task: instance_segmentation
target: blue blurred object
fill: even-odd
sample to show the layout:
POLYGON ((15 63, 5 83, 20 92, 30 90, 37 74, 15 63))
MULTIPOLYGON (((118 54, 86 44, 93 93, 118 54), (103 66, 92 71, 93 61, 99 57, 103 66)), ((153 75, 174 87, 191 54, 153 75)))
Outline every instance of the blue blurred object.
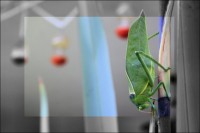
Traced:
POLYGON ((159 19, 159 24, 160 22, 159 29, 159 42, 161 42, 162 34, 163 27, 164 21, 164 17, 160 16, 159 19))
POLYGON ((114 117, 117 116, 116 103, 112 77, 111 72, 109 56, 109 53, 107 45, 106 37, 104 32, 102 23, 99 17, 80 17, 80 30, 81 46, 81 50, 84 75, 84 110, 85 116, 110 116, 114 117))

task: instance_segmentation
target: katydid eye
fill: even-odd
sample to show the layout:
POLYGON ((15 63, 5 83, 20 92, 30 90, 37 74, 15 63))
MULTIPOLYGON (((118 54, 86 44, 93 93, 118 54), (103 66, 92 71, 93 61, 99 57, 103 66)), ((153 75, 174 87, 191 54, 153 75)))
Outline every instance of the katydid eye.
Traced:
POLYGON ((130 94, 129 98, 130 96, 130 99, 134 99, 135 98, 135 94, 130 94))

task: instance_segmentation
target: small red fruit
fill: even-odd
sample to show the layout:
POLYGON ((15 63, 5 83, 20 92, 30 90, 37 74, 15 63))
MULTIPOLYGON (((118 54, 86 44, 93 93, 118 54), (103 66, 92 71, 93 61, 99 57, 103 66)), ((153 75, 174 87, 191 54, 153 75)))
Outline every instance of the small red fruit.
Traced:
POLYGON ((116 31, 115 31, 117 36, 123 39, 126 39, 128 37, 129 27, 130 26, 121 26, 117 27, 116 31))
POLYGON ((62 55, 53 55, 51 58, 52 65, 53 64, 56 66, 63 66, 67 61, 67 57, 66 57, 62 55))

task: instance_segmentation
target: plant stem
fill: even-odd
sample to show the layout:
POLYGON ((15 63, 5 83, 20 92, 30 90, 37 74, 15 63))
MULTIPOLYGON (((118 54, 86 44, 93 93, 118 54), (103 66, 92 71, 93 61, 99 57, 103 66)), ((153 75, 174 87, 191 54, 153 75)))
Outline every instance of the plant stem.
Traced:
POLYGON ((171 128, 170 115, 170 99, 167 97, 160 97, 158 100, 158 112, 159 116, 158 127, 158 132, 171 132, 171 128))
MULTIPOLYGON (((156 132, 156 121, 157 121, 156 117, 157 113, 156 112, 153 108, 152 106, 151 110, 152 114, 151 112, 151 118, 149 128, 149 133, 153 133, 156 132)), ((153 100, 153 105, 155 103, 153 100)))
POLYGON ((156 121, 155 116, 152 115, 151 118, 149 128, 149 133, 151 133, 155 132, 156 121))
MULTIPOLYGON (((158 77, 159 82, 164 82, 166 87, 167 92, 165 92, 165 90, 163 88, 159 89, 158 102, 158 113, 159 117, 158 126, 158 132, 171 132, 170 111, 170 99, 171 98, 167 97, 166 93, 170 94, 170 71, 166 72, 164 72, 160 69, 158 69, 159 73, 158 77)), ((174 4, 174 1, 169 1, 167 7, 167 3, 162 1, 161 4, 162 7, 161 12, 162 12, 161 16, 164 16, 164 22, 162 17, 161 20, 161 26, 162 28, 160 29, 161 41, 159 55, 159 63, 166 67, 170 67, 170 35, 171 17, 174 4), (163 9, 167 9, 167 10, 163 12, 163 9), (162 21, 163 22, 165 23, 163 25, 162 21), (165 15, 164 14, 165 12, 165 15)))

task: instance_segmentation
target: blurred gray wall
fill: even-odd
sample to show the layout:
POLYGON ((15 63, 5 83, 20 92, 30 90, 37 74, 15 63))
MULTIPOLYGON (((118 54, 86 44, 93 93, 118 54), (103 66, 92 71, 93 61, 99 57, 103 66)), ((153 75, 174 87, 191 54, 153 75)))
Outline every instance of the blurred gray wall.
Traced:
MULTIPOLYGON (((32 96, 36 96, 35 102, 31 101, 34 113, 33 116, 25 116, 26 103, 25 99, 28 94, 24 93, 25 88, 24 87, 25 81, 28 81, 24 72, 26 68, 14 65, 11 61, 10 56, 11 51, 18 40, 18 36, 20 16, 19 14, 1 23, 1 123, 2 131, 11 131, 15 132, 30 131, 39 131, 39 118, 37 117, 38 105, 37 99, 38 97, 37 91, 34 92, 32 96)), ((121 131, 144 131, 141 126, 149 121, 149 114, 138 112, 134 105, 128 100, 128 94, 127 81, 125 75, 125 61, 126 41, 118 39, 114 33, 114 31, 118 23, 115 18, 110 18, 117 16, 115 12, 121 2, 109 1, 103 1, 99 3, 103 10, 100 10, 101 16, 105 16, 109 18, 102 18, 105 27, 110 55, 111 66, 117 100, 119 129, 121 131)), ((50 119, 50 125, 51 131, 59 132, 60 131, 84 131, 84 124, 82 114, 82 100, 81 94, 78 94, 81 98, 75 102, 75 108, 78 108, 72 117, 68 114, 63 117, 57 113, 52 117, 50 119)), ((55 1, 48 1, 39 5, 49 12, 56 16, 65 16, 72 10, 74 6, 78 6, 77 2, 61 1, 57 2, 55 1)), ((61 81, 54 79, 53 83, 52 80, 53 77, 45 76, 44 80, 46 85, 57 89, 48 96, 52 96, 50 103, 54 104, 56 98, 59 102, 62 98, 65 99, 61 105, 68 105, 72 102, 64 96, 68 94, 66 89, 58 86, 54 82, 64 84, 67 72, 65 72, 61 81), (67 103, 63 103, 66 99, 67 103)), ((159 3, 156 1, 135 1, 131 2, 127 2, 131 5, 134 16, 138 16, 143 8, 147 16, 154 17, 159 15, 159 3)), ((78 30, 76 26, 76 21, 71 26, 67 28, 69 31, 73 31, 72 34, 66 30, 66 34, 71 35, 70 41, 71 49, 76 49, 79 45, 79 38, 72 36, 78 33, 78 30)), ((53 68, 48 59, 47 55, 52 55, 50 45, 52 44, 41 45, 41 49, 45 49, 46 46, 49 45, 49 52, 45 55, 47 67, 56 73, 61 73, 68 69, 69 72, 72 67, 66 66, 62 68, 53 68)), ((149 36, 159 30, 158 18, 148 18, 148 28, 149 36)), ((158 37, 150 41, 150 45, 153 57, 158 57, 158 48, 159 42, 158 37)), ((75 55, 70 51, 66 52, 69 57, 69 62, 80 58, 79 55, 75 55)), ((74 88, 81 91, 81 82, 74 80, 68 85, 78 85, 74 88)), ((74 76, 81 80, 81 69, 79 66, 74 76)), ((28 80, 35 83, 35 86, 30 86, 37 89, 37 80, 35 74, 35 80, 28 80)), ((34 12, 30 11, 28 15, 38 17, 34 12)), ((35 30, 40 29, 40 25, 36 25, 35 30)), ((46 23, 46 24, 50 26, 50 29, 55 30, 50 24, 46 23)), ((73 90, 73 94, 75 94, 77 90, 73 90)), ((48 36, 53 36, 54 32, 53 33, 48 36)), ((60 106, 58 102, 57 104, 58 108, 60 106)), ((51 111, 56 108, 50 108, 51 111)), ((65 111, 60 113, 66 113, 65 111)))
POLYGON ((200 90, 199 85, 199 43, 199 35, 200 31, 199 24, 199 16, 200 16, 199 12, 200 2, 198 1, 179 1, 177 5, 178 9, 178 14, 179 18, 178 25, 178 32, 177 55, 177 62, 178 60, 177 67, 178 78, 177 83, 177 132, 200 132, 200 107, 199 100, 200 102, 199 95, 200 95, 199 90, 200 90))

